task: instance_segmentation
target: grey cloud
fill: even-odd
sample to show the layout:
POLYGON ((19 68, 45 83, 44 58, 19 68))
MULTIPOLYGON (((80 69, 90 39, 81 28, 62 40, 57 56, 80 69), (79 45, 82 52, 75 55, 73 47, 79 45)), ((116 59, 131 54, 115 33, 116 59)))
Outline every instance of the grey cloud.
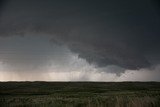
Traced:
MULTIPOLYGON (((46 1, 31 1, 9 0, 8 5, 6 4, 1 14, 0 21, 0 36, 3 37, 15 35, 26 35, 30 33, 38 35, 38 34, 47 35, 52 38, 51 41, 58 44, 62 44, 66 46, 73 52, 79 54, 79 57, 86 59, 89 63, 97 65, 99 67, 104 67, 108 65, 114 65, 119 66, 126 69, 136 69, 148 67, 155 61, 150 61, 150 59, 154 60, 160 57, 158 54, 156 58, 153 58, 155 53, 160 53, 159 49, 160 45, 159 29, 160 25, 159 15, 154 12, 158 10, 154 6, 154 4, 150 4, 144 0, 120 1, 116 0, 112 1, 67 1, 54 1, 50 0, 46 1)), ((155 62, 159 64, 159 61, 155 62)))

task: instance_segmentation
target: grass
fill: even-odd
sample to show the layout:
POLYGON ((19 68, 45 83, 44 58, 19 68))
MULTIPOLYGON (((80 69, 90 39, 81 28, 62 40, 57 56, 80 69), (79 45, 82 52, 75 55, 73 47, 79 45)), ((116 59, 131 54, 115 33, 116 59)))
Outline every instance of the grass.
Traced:
POLYGON ((41 107, 160 107, 160 83, 158 82, 0 82, 0 107, 30 107, 34 106, 41 107))

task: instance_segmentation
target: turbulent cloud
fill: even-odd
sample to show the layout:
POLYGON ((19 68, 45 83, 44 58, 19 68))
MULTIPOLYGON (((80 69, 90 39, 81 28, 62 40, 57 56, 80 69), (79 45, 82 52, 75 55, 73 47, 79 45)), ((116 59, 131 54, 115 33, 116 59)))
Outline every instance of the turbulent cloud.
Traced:
MULTIPOLYGON (((155 7, 155 2, 148 0, 133 0, 129 1, 127 0, 121 1, 117 0, 107 1, 104 0, 100 1, 93 0, 83 1, 48 0, 46 1, 41 0, 37 1, 35 0, 31 1, 23 0, 7 0, 1 9, 0 20, 0 37, 3 38, 8 37, 15 38, 20 36, 24 36, 24 37, 32 35, 33 38, 40 38, 37 46, 42 47, 42 50, 43 57, 39 56, 30 55, 26 53, 15 56, 7 56, 8 58, 13 57, 17 59, 16 62, 24 58, 21 57, 28 56, 25 58, 30 58, 33 57, 39 59, 47 58, 43 56, 51 56, 55 57, 53 52, 49 50, 43 50, 43 49, 49 47, 44 45, 41 37, 39 36, 44 36, 44 38, 49 38, 51 42, 62 47, 61 49, 64 50, 63 46, 67 48, 73 54, 78 54, 79 58, 86 60, 89 64, 94 65, 97 69, 101 68, 105 71, 119 74, 125 71, 125 69, 135 70, 143 68, 149 68, 149 67, 160 63, 160 48, 159 50, 160 44, 160 30, 159 32, 160 24, 160 17, 158 13, 159 9, 155 7), (42 40, 42 44, 40 43, 42 40), (51 55, 47 55, 50 53, 51 55)), ((27 41, 31 48, 33 44, 33 51, 38 48, 34 46, 34 42, 27 41)), ((28 62, 29 65, 34 63, 39 65, 39 63, 35 62, 32 59, 32 63, 28 62)), ((41 60, 40 62, 44 62, 45 65, 47 60, 41 60)), ((8 63, 17 64, 15 63, 10 61, 8 63)), ((25 60, 24 67, 27 62, 25 60)), ((52 50, 57 51, 57 48, 52 50)), ((18 63, 19 66, 24 66, 22 65, 18 63)), ((62 51, 61 53, 67 53, 62 51)), ((63 64, 61 61, 59 64, 63 64)), ((24 52, 28 50, 24 50, 24 52)))

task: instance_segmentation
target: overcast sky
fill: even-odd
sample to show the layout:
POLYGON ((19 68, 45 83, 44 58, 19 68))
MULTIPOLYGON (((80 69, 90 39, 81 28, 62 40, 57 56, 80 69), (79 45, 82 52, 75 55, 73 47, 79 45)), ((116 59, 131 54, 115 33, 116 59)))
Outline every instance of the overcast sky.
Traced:
POLYGON ((0 3, 0 81, 75 81, 160 81, 160 6, 160 2, 157 0, 1 0, 0 3))

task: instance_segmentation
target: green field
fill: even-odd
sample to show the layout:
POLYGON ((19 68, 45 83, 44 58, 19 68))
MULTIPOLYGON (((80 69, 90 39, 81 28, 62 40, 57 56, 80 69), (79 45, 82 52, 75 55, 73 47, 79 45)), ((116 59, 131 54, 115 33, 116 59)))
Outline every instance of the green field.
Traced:
POLYGON ((9 106, 14 107, 30 107, 34 106, 41 107, 160 107, 160 83, 158 82, 0 82, 0 107, 5 107, 9 106))

